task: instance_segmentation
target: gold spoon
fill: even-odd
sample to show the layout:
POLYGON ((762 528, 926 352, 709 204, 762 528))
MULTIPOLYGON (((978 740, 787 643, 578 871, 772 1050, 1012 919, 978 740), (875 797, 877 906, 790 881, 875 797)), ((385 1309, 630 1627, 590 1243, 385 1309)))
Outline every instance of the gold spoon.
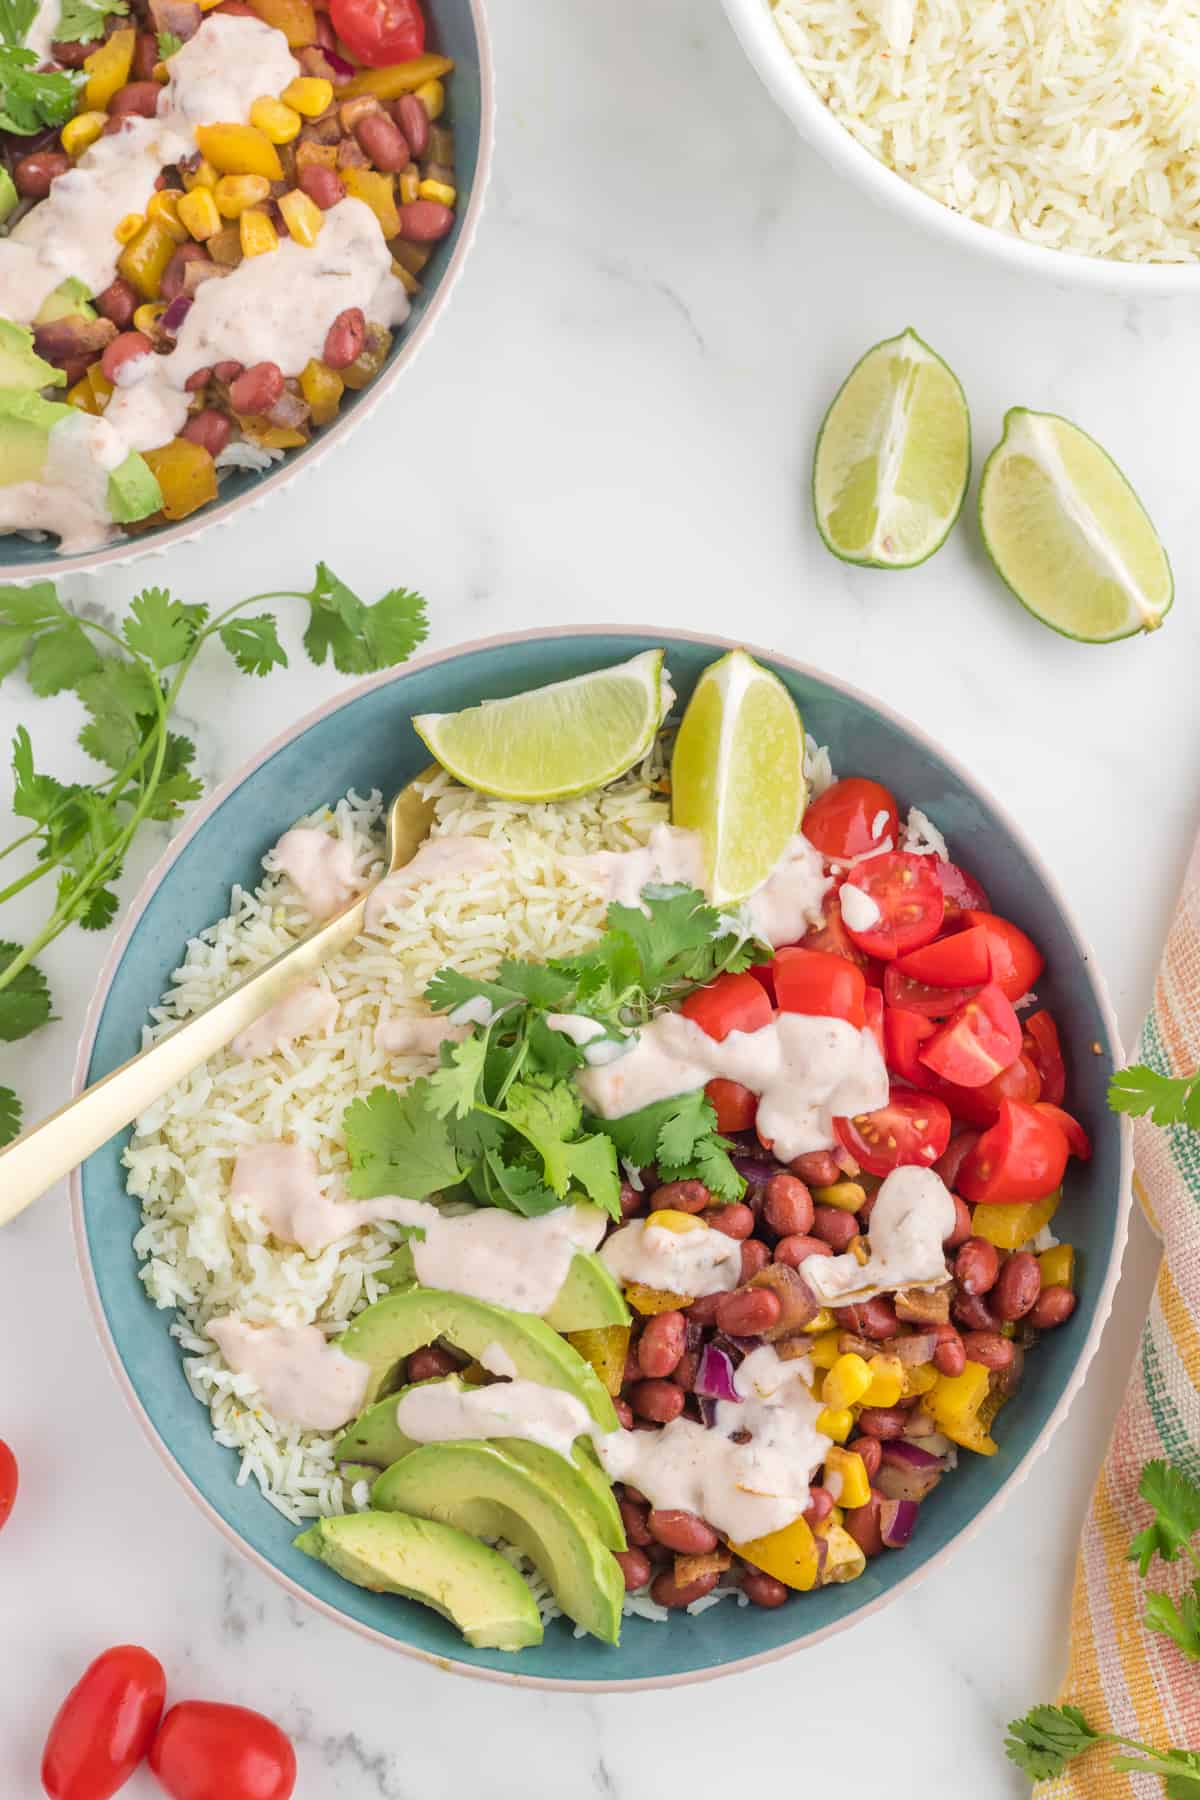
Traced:
MULTIPOLYGON (((164 1093, 273 1007, 283 996, 356 938, 364 926, 367 902, 376 882, 294 944, 155 1044, 137 1054, 0 1151, 0 1226, 6 1223, 131 1122, 164 1093)), ((407 865, 426 837, 434 816, 433 803, 417 791, 435 770, 429 767, 395 795, 388 812, 385 877, 407 865)))

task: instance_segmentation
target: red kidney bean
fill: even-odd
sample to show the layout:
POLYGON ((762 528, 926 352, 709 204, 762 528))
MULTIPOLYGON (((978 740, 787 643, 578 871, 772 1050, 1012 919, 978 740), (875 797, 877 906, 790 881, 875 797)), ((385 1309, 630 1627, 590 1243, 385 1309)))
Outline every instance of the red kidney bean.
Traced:
POLYGON ((438 202, 420 199, 400 206, 398 210, 400 222, 400 236, 412 242, 431 242, 439 240, 447 235, 454 223, 454 215, 451 209, 438 202))
POLYGON ((128 326, 140 301, 136 291, 128 281, 119 276, 95 298, 94 304, 100 314, 121 328, 128 326))
POLYGON ((744 1283, 760 1272, 771 1260, 771 1253, 767 1245, 757 1238, 748 1238, 741 1243, 741 1253, 740 1279, 744 1283))
POLYGON ((878 1191, 866 1195, 856 1214, 859 1230, 865 1234, 868 1232, 870 1218, 875 1206, 878 1196, 878 1191))
POLYGON ((748 1205, 736 1203, 712 1209, 703 1215, 710 1227, 735 1240, 746 1240, 753 1231, 755 1223, 754 1213, 748 1205))
POLYGON ((94 41, 69 41, 57 40, 52 43, 51 52, 54 61, 64 68, 82 68, 87 57, 97 46, 94 41))
POLYGON ((990 1304, 1001 1321, 1012 1322, 1026 1315, 1036 1302, 1041 1289, 1041 1270, 1036 1256, 1028 1251, 1017 1251, 1008 1257, 1002 1267, 990 1297, 990 1304))
POLYGON ((230 402, 236 412, 245 415, 260 415, 270 410, 283 393, 285 384, 282 370, 273 362, 261 362, 246 369, 231 382, 229 393, 230 402))
POLYGON ((741 1288, 722 1296, 716 1312, 716 1322, 719 1328, 731 1336, 755 1336, 777 1324, 782 1314, 782 1305, 778 1295, 768 1288, 741 1288))
POLYGON ((1066 1322, 1073 1312, 1077 1303, 1076 1296, 1072 1290, 1063 1285, 1056 1284, 1043 1289, 1026 1317, 1029 1323, 1040 1330, 1052 1329, 1066 1322))
POLYGON ((156 34, 143 31, 137 35, 130 75, 136 81, 153 83, 153 72, 160 59, 156 34))
POLYGON ((357 358, 363 348, 366 332, 365 316, 359 307, 347 308, 337 316, 326 335, 322 359, 329 368, 337 370, 347 367, 357 358))
POLYGON ((151 118, 156 115, 161 88, 152 80, 128 82, 114 94, 108 105, 110 116, 128 116, 135 115, 151 118))
POLYGON ((784 1604, 789 1597, 789 1590, 784 1583, 762 1571, 749 1569, 742 1578, 741 1587, 751 1604, 766 1608, 776 1608, 784 1604))
POLYGON ((222 413, 214 409, 206 408, 188 419, 180 435, 184 438, 201 446, 214 458, 220 455, 229 442, 232 429, 231 421, 222 413))
POLYGON ((643 1379, 633 1385, 629 1397, 634 1412, 643 1419, 656 1423, 665 1424, 678 1417, 683 1410, 685 1398, 682 1390, 667 1379, 643 1379))
POLYGON ((447 1375, 455 1371, 459 1366, 455 1359, 446 1351, 434 1346, 429 1346, 413 1351, 408 1360, 406 1377, 409 1384, 447 1375))
POLYGON ((614 1409, 621 1427, 626 1430, 632 1430, 634 1421, 632 1411, 627 1402, 618 1398, 613 1401, 614 1409))
POLYGON ((951 1309, 954 1320, 967 1330, 980 1331, 995 1331, 999 1322, 984 1296, 957 1293, 952 1300, 951 1309))
POLYGON ((676 1553, 687 1555, 705 1554, 717 1548, 718 1535, 707 1522, 694 1513, 680 1509, 651 1509, 648 1519, 648 1529, 656 1541, 676 1553))
POLYGON ((764 1215, 769 1228, 780 1237, 796 1234, 808 1234, 812 1229, 814 1212, 812 1199, 807 1186, 794 1175, 781 1172, 770 1179, 764 1190, 764 1215))
POLYGON ((336 171, 319 164, 312 163, 304 165, 298 172, 297 181, 301 189, 321 210, 328 210, 346 197, 346 187, 336 171))
POLYGON ((843 1171, 831 1151, 818 1151, 803 1154, 792 1160, 789 1166, 792 1172, 810 1187, 822 1187, 832 1185, 841 1179, 843 1171))
POLYGON ((43 198, 49 193, 53 181, 73 167, 70 157, 63 153, 49 150, 35 152, 17 159, 12 168, 12 178, 19 194, 24 197, 36 199, 43 198))
POLYGON ((624 1577, 626 1591, 633 1592, 645 1587, 649 1583, 652 1573, 652 1566, 648 1557, 639 1549, 631 1549, 624 1552, 616 1552, 615 1556, 624 1577))
POLYGON ((699 1368, 700 1356, 699 1351, 685 1351, 671 1376, 671 1380, 687 1394, 693 1390, 699 1368))
POLYGON ((636 1341, 631 1341, 627 1347, 623 1373, 623 1385, 630 1385, 641 1377, 641 1370, 637 1355, 636 1341))
POLYGON ((645 1196, 633 1187, 632 1183, 622 1180, 619 1201, 622 1218, 627 1219, 634 1217, 640 1212, 645 1196))
POLYGON ((218 382, 228 385, 238 378, 243 371, 244 365, 235 361, 234 360, 219 361, 213 365, 213 376, 218 382))
POLYGON ((859 1431, 865 1436, 885 1440, 901 1436, 907 1420, 907 1410, 900 1407, 864 1407, 860 1413, 857 1422, 859 1431))
POLYGON ((671 1210, 692 1214, 699 1214, 712 1205, 712 1195, 708 1187, 700 1181, 692 1179, 668 1182, 657 1187, 650 1196, 650 1211, 671 1210))
POLYGON ((637 1346, 637 1360, 641 1374, 650 1378, 666 1378, 674 1372, 684 1352, 686 1340, 686 1323, 681 1311, 667 1311, 651 1317, 647 1320, 637 1346))
POLYGON ((947 1250, 956 1249, 972 1235, 972 1216, 970 1207, 957 1195, 952 1196, 955 1209, 955 1223, 951 1232, 943 1241, 943 1248, 947 1250))
POLYGON ((149 337, 139 331, 128 331, 120 334, 107 344, 101 356, 101 371, 108 380, 115 383, 120 369, 131 360, 152 353, 153 345, 149 337))
POLYGON ((961 1336, 953 1325, 945 1324, 934 1327, 934 1334, 938 1339, 932 1359, 935 1367, 941 1374, 952 1377, 962 1374, 967 1359, 961 1336))
POLYGON ((643 1548, 653 1541, 647 1522, 649 1508, 644 1502, 636 1501, 626 1495, 618 1503, 627 1540, 630 1545, 643 1548))
POLYGON ((849 1509, 845 1515, 845 1528, 868 1558, 880 1554, 883 1548, 880 1514, 882 1497, 873 1491, 870 1500, 860 1507, 849 1509))
POLYGON ((830 1516, 835 1503, 831 1492, 823 1486, 818 1485, 811 1488, 809 1503, 802 1516, 810 1526, 815 1526, 830 1516))
POLYGON ((376 169, 384 173, 395 173, 405 168, 411 160, 409 146, 399 126, 386 112, 378 111, 369 114, 359 120, 353 129, 357 141, 376 169))
POLYGON ((880 1341, 899 1333, 899 1323, 893 1302, 885 1296, 877 1296, 865 1301, 834 1309, 838 1321, 857 1334, 868 1339, 880 1341))
POLYGON ((859 1436, 850 1441, 848 1447, 860 1456, 869 1480, 873 1481, 882 1462, 882 1444, 879 1439, 868 1436, 859 1436))
POLYGON ((831 1256, 833 1252, 831 1245, 818 1237, 794 1234, 783 1238, 776 1244, 774 1251, 774 1261, 797 1270, 809 1255, 831 1256))
POLYGON ((858 1234, 858 1222, 856 1216, 843 1209, 818 1205, 813 1213, 812 1233, 820 1240, 829 1244, 835 1253, 844 1253, 858 1234))
POLYGON ((687 1320, 700 1326, 715 1324, 717 1306, 724 1296, 720 1293, 713 1294, 696 1298, 687 1310, 687 1320))
POLYGON ((995 1331, 969 1331, 964 1336, 962 1342, 967 1359, 993 1371, 1005 1370, 1013 1363, 1014 1347, 1010 1340, 995 1331))
POLYGON ((958 1248, 954 1261, 953 1273, 960 1290, 966 1295, 983 1295, 990 1291, 997 1279, 1000 1267, 999 1251, 991 1242, 979 1237, 971 1237, 958 1248))
POLYGON ((948 1189, 953 1190, 963 1163, 974 1148, 981 1134, 978 1130, 968 1129, 954 1132, 950 1139, 946 1150, 934 1166, 935 1170, 948 1189))
POLYGON ((213 372, 211 368, 202 367, 189 376, 185 383, 185 391, 193 393, 202 391, 208 384, 213 372))
POLYGON ((178 245, 168 262, 161 279, 161 296, 169 302, 184 292, 187 266, 191 263, 206 263, 211 260, 205 248, 200 243, 187 243, 178 245))
POLYGON ((674 1609, 684 1608, 711 1592, 719 1580, 718 1572, 712 1572, 684 1585, 677 1584, 672 1570, 665 1570, 655 1577, 650 1590, 651 1597, 657 1604, 674 1609))
POLYGON ((393 114, 407 142, 413 159, 418 161, 426 154, 430 139, 430 120, 423 104, 412 93, 401 96, 393 105, 393 114))

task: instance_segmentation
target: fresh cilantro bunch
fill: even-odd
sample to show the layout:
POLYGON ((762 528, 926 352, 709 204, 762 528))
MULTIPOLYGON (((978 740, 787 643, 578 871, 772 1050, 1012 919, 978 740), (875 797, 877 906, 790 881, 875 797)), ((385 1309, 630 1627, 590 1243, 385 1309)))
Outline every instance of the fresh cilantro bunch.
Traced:
POLYGON ((85 77, 81 71, 38 72, 38 56, 24 44, 37 12, 37 0, 0 0, 0 129, 26 137, 63 124, 73 115, 77 95, 85 77))
POLYGON ((1146 1065, 1136 1065, 1113 1074, 1108 1088, 1108 1103, 1113 1111, 1134 1116, 1148 1116, 1159 1126, 1184 1125, 1200 1131, 1200 1072, 1187 1077, 1174 1077, 1160 1074, 1146 1065))
MULTIPOLYGON (((1200 1751, 1172 1749, 1163 1752, 1120 1734, 1095 1732, 1076 1707, 1036 1706, 1022 1719, 1010 1723, 1005 1753, 1037 1782, 1059 1776, 1067 1762, 1102 1744, 1118 1745, 1138 1753, 1113 1758, 1113 1771, 1162 1775, 1169 1800, 1200 1800, 1200 1751)), ((1152 1522, 1132 1539, 1128 1555, 1145 1578, 1156 1555, 1169 1563, 1185 1555, 1200 1572, 1200 1488, 1176 1467, 1157 1459, 1144 1467, 1138 1492, 1153 1510, 1152 1522)), ((1188 1659, 1200 1661, 1200 1575, 1178 1602, 1165 1592, 1149 1591, 1143 1622, 1148 1629, 1167 1634, 1188 1659)))
MULTIPOLYGON (((218 640, 242 674, 259 677, 288 664, 272 612, 247 615, 248 608, 283 599, 304 600, 311 609, 304 644, 314 663, 331 655, 338 670, 357 673, 401 662, 426 635, 424 601, 399 588, 367 606, 322 563, 311 591, 264 592, 212 616, 206 606, 178 601, 162 588, 146 588, 134 598, 118 635, 102 623, 67 611, 51 582, 0 588, 0 681, 24 664, 33 693, 45 696, 73 690, 88 716, 77 741, 104 772, 95 782, 65 782, 36 768, 30 732, 19 725, 12 744, 13 810, 29 827, 0 851, 0 861, 24 850, 27 867, 0 889, 0 903, 54 876, 54 894, 45 923, 28 944, 0 942, 0 1042, 17 1042, 53 1017, 51 991, 34 958, 73 922, 85 930, 103 930, 119 911, 116 883, 133 839, 147 822, 172 823, 203 788, 193 769, 194 743, 170 727, 181 688, 205 646, 218 640)), ((12 1089, 0 1087, 0 1144, 17 1135, 20 1105, 12 1089)))

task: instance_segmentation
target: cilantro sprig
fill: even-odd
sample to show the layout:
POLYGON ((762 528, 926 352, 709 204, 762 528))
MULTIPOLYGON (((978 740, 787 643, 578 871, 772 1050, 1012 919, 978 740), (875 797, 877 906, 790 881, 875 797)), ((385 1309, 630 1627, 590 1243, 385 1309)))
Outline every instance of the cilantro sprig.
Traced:
POLYGON ((38 55, 19 44, 10 41, 0 44, 0 129, 26 137, 65 124, 74 113, 78 94, 85 78, 82 71, 70 70, 38 71, 38 55))
POLYGON ((111 15, 127 15, 129 11, 128 0, 60 0, 60 13, 54 36, 56 42, 91 42, 103 36, 106 19, 111 15))
POLYGON ((1133 1116, 1148 1116, 1159 1126, 1184 1125, 1200 1131, 1200 1071, 1190 1076, 1176 1077, 1160 1074, 1146 1065, 1135 1065, 1112 1075, 1108 1090, 1108 1102, 1111 1110, 1133 1116))
MULTIPOLYGON (((162 588, 146 588, 133 599, 118 634, 99 621, 67 611, 51 581, 0 589, 0 682, 23 666, 33 693, 44 697, 74 691, 87 716, 77 742, 106 772, 93 782, 66 782, 37 768, 29 730, 18 725, 12 744, 13 811, 28 827, 0 851, 0 861, 23 851, 26 867, 0 888, 0 905, 52 876, 56 883, 45 921, 26 945, 0 941, 0 1042, 16 1042, 53 1018, 51 992, 35 958, 71 925, 99 931, 111 923, 119 908, 116 884, 133 841, 148 822, 172 824, 203 789, 194 769, 195 745, 171 726, 181 689, 205 647, 219 642, 242 674, 260 676, 289 663, 271 611, 249 614, 249 608, 287 599, 307 601, 311 616, 304 644, 316 662, 332 654, 337 668, 378 669, 403 659, 426 633, 424 601, 400 589, 367 606, 321 563, 313 589, 263 592, 212 616, 207 606, 182 602, 162 588)), ((13 1089, 0 1087, 0 1144, 17 1135, 21 1108, 13 1089)))
POLYGON ((1200 1800, 1200 1752, 1178 1749, 1159 1752, 1139 1741, 1123 1735, 1094 1731, 1078 1708, 1042 1705, 1035 1707, 1021 1719, 1010 1722, 1005 1747, 1007 1756, 1037 1782, 1058 1777, 1068 1762, 1102 1745, 1121 1746, 1138 1754, 1114 1756, 1111 1765, 1113 1771, 1163 1776, 1168 1800, 1200 1800))

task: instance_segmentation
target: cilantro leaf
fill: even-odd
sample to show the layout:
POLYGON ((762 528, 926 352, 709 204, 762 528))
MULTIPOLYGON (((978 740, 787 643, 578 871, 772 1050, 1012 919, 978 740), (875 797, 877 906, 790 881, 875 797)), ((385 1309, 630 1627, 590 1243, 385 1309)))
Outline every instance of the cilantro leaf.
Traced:
POLYGON ((423 599, 404 590, 392 590, 372 606, 366 604, 321 561, 317 567, 313 589, 306 596, 310 605, 310 621, 303 640, 312 662, 322 664, 330 654, 336 668, 344 674, 362 674, 385 668, 406 658, 427 633, 423 599))
POLYGON ((100 668, 102 659, 84 630, 75 620, 65 617, 62 623, 42 632, 33 644, 29 662, 28 678, 33 692, 40 696, 52 696, 67 688, 76 689, 80 680, 100 668))
POLYGON ((363 626, 372 660, 371 667, 382 669, 406 660, 428 635, 426 604, 421 595, 404 589, 393 589, 366 608, 363 626))
POLYGON ((0 1146, 7 1144, 20 1134, 22 1111, 20 1101, 12 1089, 0 1085, 0 1146))
POLYGON ((1160 1074, 1145 1065, 1136 1065, 1114 1074, 1109 1083, 1108 1102, 1111 1110, 1136 1116, 1149 1115, 1158 1126, 1184 1125, 1200 1130, 1200 1072, 1191 1076, 1177 1078, 1160 1074))
POLYGON ((185 804, 198 798, 203 791, 203 782, 190 770, 195 754, 195 747, 191 740, 178 734, 168 733, 160 772, 147 813, 148 818, 168 822, 179 817, 185 804))
POLYGON ((352 1171, 346 1186, 353 1198, 370 1198, 393 1193, 420 1200, 457 1183, 463 1174, 445 1125, 429 1105, 430 1083, 425 1077, 412 1083, 403 1093, 379 1085, 365 1098, 356 1099, 343 1116, 343 1131, 352 1171))
POLYGON ((1164 1592, 1152 1591, 1147 1594, 1143 1622, 1147 1628, 1168 1636, 1187 1657, 1193 1660, 1200 1660, 1200 1578, 1177 1601, 1164 1592))
POLYGON ((535 1169, 519 1164, 506 1163, 496 1150, 487 1150, 484 1161, 485 1171, 482 1198, 493 1204, 529 1217, 537 1217, 557 1209, 563 1202, 543 1181, 535 1169))
POLYGON ((182 48, 184 40, 176 33, 169 31, 162 31, 158 33, 157 46, 159 60, 165 62, 182 48))
POLYGON ((223 647, 232 655, 239 670, 246 675, 266 676, 274 666, 288 667, 288 658, 278 638, 275 617, 269 613, 250 618, 239 617, 229 620, 218 629, 223 647))
POLYGON ((573 985, 570 976, 558 969, 546 964, 537 964, 507 959, 501 962, 498 972, 498 985, 513 995, 518 996, 537 1008, 550 1011, 556 1010, 568 999, 573 985))
POLYGON ((208 608, 202 605, 189 605, 174 599, 166 589, 147 588, 133 598, 122 628, 123 640, 135 655, 147 659, 156 669, 163 670, 180 662, 192 647, 208 616, 208 608))
MULTIPOLYGON (((25 1037, 49 1021, 52 1016, 51 996, 45 977, 35 965, 31 963, 24 966, 9 984, 0 989, 0 1041, 12 1042, 25 1037)), ((21 946, 10 942, 0 942, 0 979, 21 952, 21 946)))
POLYGON ((441 1065, 429 1078, 428 1106, 442 1119, 452 1114, 460 1120, 466 1117, 475 1106, 483 1076, 487 1047, 487 1037, 477 1035, 455 1044, 443 1044, 441 1051, 441 1065))
POLYGON ((126 15, 129 10, 127 0, 61 0, 59 21, 55 33, 55 41, 90 42, 103 36, 105 18, 111 14, 126 15))
POLYGON ((157 713, 152 682, 143 665, 105 657, 97 671, 82 678, 77 684, 77 692, 91 718, 79 735, 79 742, 88 754, 115 770, 121 770, 141 745, 146 729, 156 721, 157 713))
POLYGON ((571 1164, 566 1152, 568 1142, 578 1130, 583 1115, 579 1098, 572 1084, 536 1076, 527 1080, 514 1082, 506 1099, 503 1116, 534 1148, 542 1159, 546 1182, 561 1198, 570 1186, 571 1164))
POLYGON ((727 1140, 714 1133, 698 1142, 691 1158, 677 1165, 658 1160, 659 1179, 666 1181, 697 1179, 707 1186, 715 1199, 728 1203, 740 1200, 747 1186, 729 1158, 727 1140))
POLYGON ((437 971, 424 989, 424 997, 433 1011, 441 1013, 451 1012, 482 997, 496 1011, 503 1011, 519 1003, 522 997, 516 989, 497 982, 483 980, 467 976, 448 966, 437 971))
POLYGON ((585 1191, 592 1202, 606 1211, 615 1222, 621 1219, 620 1195, 621 1180, 615 1147, 610 1139, 602 1134, 591 1134, 568 1144, 565 1153, 565 1161, 570 1179, 585 1191))
POLYGON ((1005 1749, 1007 1756, 1035 1781, 1050 1779, 1062 1773, 1065 1764, 1104 1739, 1088 1725, 1081 1711, 1073 1706, 1058 1707, 1038 1705, 1022 1718, 1009 1723, 1005 1749))
MULTIPOLYGON (((111 924, 119 909, 119 899, 116 893, 106 887, 97 887, 88 894, 86 905, 75 916, 82 929, 90 931, 102 931, 111 924)), ((113 871, 109 874, 116 874, 120 871, 113 871)))
POLYGON ((74 791, 51 776, 36 773, 34 766, 32 744, 28 731, 24 726, 18 726, 12 745, 13 809, 16 814, 40 824, 47 823, 74 791))
POLYGON ((38 11, 38 0, 0 0, 0 40, 7 44, 19 44, 23 43, 38 11))
POLYGON ((588 1126, 609 1136, 621 1158, 638 1168, 656 1164, 661 1181, 692 1179, 702 1180, 719 1200, 738 1201, 746 1186, 729 1159, 730 1143, 716 1132, 716 1113, 701 1089, 658 1102, 618 1119, 588 1118, 588 1126))
POLYGON ((582 1050, 563 1032, 550 1028, 541 1015, 534 1015, 528 1023, 528 1036, 531 1058, 536 1067, 552 1077, 562 1079, 570 1076, 586 1062, 582 1050))
MULTIPOLYGON (((1167 1759, 1180 1765, 1179 1769, 1165 1777, 1164 1792, 1168 1800, 1196 1800, 1200 1793, 1200 1752, 1171 1748, 1167 1753, 1167 1759)), ((1114 1760, 1114 1767, 1118 1766, 1114 1760)))
POLYGON ((1178 1469, 1161 1459, 1145 1464, 1139 1485, 1139 1495, 1152 1507, 1155 1516, 1151 1523, 1133 1539, 1126 1557, 1138 1563, 1139 1573, 1144 1579, 1156 1554, 1168 1562, 1174 1561, 1188 1546, 1191 1540, 1200 1530, 1200 1489, 1178 1469))
POLYGON ((45 128, 62 126, 72 116, 79 90, 84 80, 83 71, 67 70, 48 72, 38 71, 38 56, 30 49, 4 46, 0 50, 0 129, 26 136, 36 134, 45 128))
POLYGON ((26 587, 0 586, 0 621, 7 625, 32 631, 45 624, 68 616, 59 599, 54 582, 40 581, 26 587))

